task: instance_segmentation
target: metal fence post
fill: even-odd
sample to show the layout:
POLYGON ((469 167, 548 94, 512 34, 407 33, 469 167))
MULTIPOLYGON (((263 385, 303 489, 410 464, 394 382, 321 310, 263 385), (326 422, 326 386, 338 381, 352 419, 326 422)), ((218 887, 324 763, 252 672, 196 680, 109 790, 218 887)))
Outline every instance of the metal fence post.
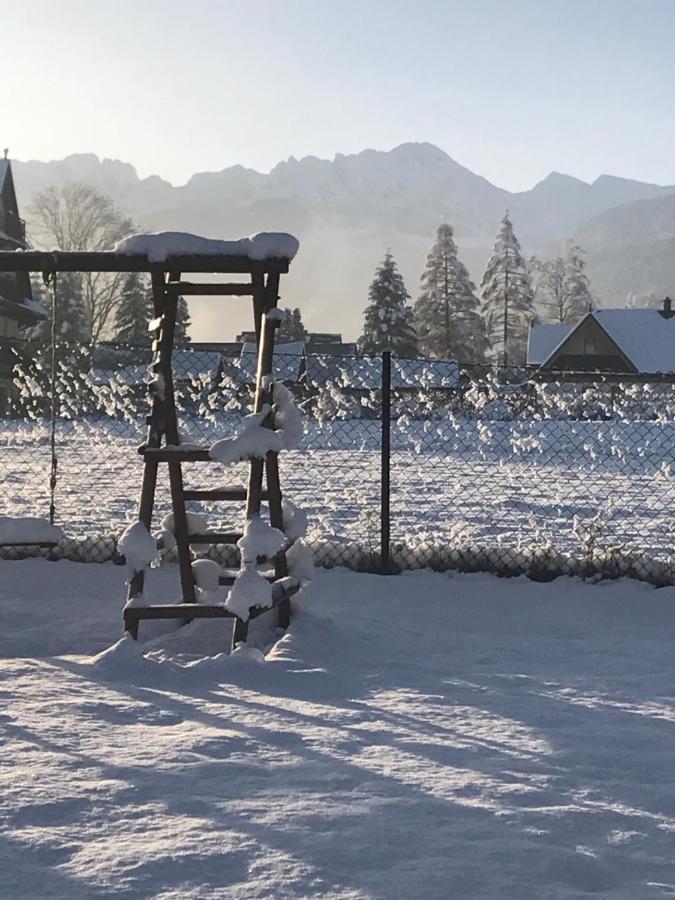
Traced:
POLYGON ((391 573, 390 544, 390 462, 391 446, 390 441, 391 407, 391 351, 382 351, 382 389, 381 412, 381 532, 380 555, 380 571, 385 574, 391 573))

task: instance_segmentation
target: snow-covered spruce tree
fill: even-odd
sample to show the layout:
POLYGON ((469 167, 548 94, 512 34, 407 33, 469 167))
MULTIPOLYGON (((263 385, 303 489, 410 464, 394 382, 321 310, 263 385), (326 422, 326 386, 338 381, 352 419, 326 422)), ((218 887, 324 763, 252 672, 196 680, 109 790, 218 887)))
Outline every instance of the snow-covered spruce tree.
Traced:
POLYGON ((190 343, 191 339, 188 333, 188 329, 191 323, 189 311, 187 302, 183 296, 179 296, 177 304, 176 321, 174 341, 176 347, 184 346, 190 343))
POLYGON ((535 295, 535 308, 542 321, 569 324, 575 323, 593 307, 593 300, 588 278, 585 272, 585 262, 581 248, 571 243, 566 248, 565 255, 542 261, 534 257, 530 260, 529 268, 533 278, 535 295))
POLYGON ((481 281, 482 311, 494 361, 504 365, 518 366, 525 364, 529 325, 535 316, 534 297, 530 275, 507 212, 502 221, 494 247, 493 253, 489 259, 481 281))
POLYGON ((383 261, 377 269, 369 290, 369 302, 365 310, 363 332, 358 342, 360 352, 365 355, 376 355, 388 349, 397 356, 411 358, 419 354, 412 309, 409 304, 410 298, 401 275, 391 252, 387 251, 383 261))
POLYGON ((569 308, 574 311, 565 321, 576 321, 592 309, 594 305, 592 292, 589 280, 585 270, 586 263, 584 257, 584 250, 570 241, 567 248, 565 257, 566 287, 566 292, 569 308))
POLYGON ((307 333, 302 321, 300 308, 293 309, 284 309, 285 316, 278 330, 275 340, 277 344, 297 342, 304 342, 307 336, 307 333))
POLYGON ((415 306, 415 317, 419 342, 424 353, 437 358, 452 359, 467 363, 479 363, 484 361, 488 345, 484 322, 480 314, 480 305, 475 293, 476 289, 464 264, 459 260, 452 227, 448 224, 442 224, 438 229, 436 240, 427 258, 426 267, 421 280, 421 290, 415 306))
POLYGON ((130 273, 125 280, 122 289, 120 299, 115 312, 115 341, 136 345, 150 345, 150 337, 148 326, 153 314, 152 300, 148 284, 144 277, 139 273, 130 273))

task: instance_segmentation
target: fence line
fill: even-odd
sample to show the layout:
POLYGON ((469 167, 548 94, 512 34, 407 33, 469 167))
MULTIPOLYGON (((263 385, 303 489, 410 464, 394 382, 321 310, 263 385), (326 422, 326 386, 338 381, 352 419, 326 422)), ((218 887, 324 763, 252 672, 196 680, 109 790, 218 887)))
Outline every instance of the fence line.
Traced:
MULTIPOLYGON (((453 362, 397 359, 386 353, 380 358, 324 357, 277 353, 274 366, 308 416, 302 445, 283 460, 285 494, 310 514, 309 540, 317 563, 377 571, 422 567, 489 571, 546 578, 565 573, 588 576, 634 576, 660 584, 675 584, 673 508, 675 503, 675 385, 665 378, 635 380, 613 374, 566 374, 561 381, 544 381, 523 370, 460 366, 453 362)), ((92 348, 61 345, 57 348, 57 455, 56 520, 67 533, 56 554, 96 561, 116 558, 116 537, 136 513, 142 466, 136 448, 142 441, 146 411, 146 351, 114 344, 92 348)), ((0 421, 0 515, 48 515, 49 488, 49 347, 15 344, 12 364, 4 380, 4 414, 0 421)), ((247 358, 181 348, 175 354, 176 384, 183 439, 208 444, 230 431, 249 407, 252 381, 247 358)), ((216 465, 198 485, 205 488, 244 482, 244 464, 224 470, 216 465)), ((212 504, 194 504, 224 530, 236 530, 227 512, 212 504)), ((162 485, 157 496, 163 511, 170 512, 168 492, 162 485)), ((17 555, 21 550, 0 549, 3 555, 17 555)))

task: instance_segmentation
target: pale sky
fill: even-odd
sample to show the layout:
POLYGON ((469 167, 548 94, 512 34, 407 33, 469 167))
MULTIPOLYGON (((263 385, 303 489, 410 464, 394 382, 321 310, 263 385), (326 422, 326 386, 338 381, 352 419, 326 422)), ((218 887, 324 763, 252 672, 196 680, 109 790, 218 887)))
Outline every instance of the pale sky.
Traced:
POLYGON ((326 158, 367 148, 387 149, 406 141, 432 141, 464 165, 503 188, 526 190, 554 169, 591 181, 603 172, 661 183, 675 183, 675 0, 305 0, 32 0, 28 3, 7 0, 1 15, 3 81, 0 88, 0 142, 16 159, 56 159, 73 152, 92 152, 134 163, 141 176, 155 173, 178 185, 194 172, 219 170, 236 162, 266 172, 280 159, 311 154, 326 158))

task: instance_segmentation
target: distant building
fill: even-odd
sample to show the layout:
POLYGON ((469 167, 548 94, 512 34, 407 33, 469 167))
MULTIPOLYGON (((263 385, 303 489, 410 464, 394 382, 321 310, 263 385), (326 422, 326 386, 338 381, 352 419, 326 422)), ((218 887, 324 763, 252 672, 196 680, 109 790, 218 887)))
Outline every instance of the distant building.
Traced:
MULTIPOLYGON (((43 307, 33 299, 29 274, 24 272, 2 272, 0 276, 0 410, 5 410, 12 383, 12 372, 17 359, 13 342, 25 336, 26 330, 48 316, 43 307)), ((10 161, 5 150, 5 157, 0 160, 0 251, 26 250, 25 225, 19 214, 10 161)))
POLYGON ((670 298, 665 298, 662 309, 598 309, 588 313, 575 325, 547 324, 533 324, 530 329, 528 344, 527 364, 542 371, 589 372, 593 371, 612 372, 639 375, 675 375, 675 315, 670 298))
MULTIPOLYGON (((306 355, 342 356, 357 356, 357 346, 355 342, 344 343, 340 333, 314 333, 308 332, 304 342, 306 355)), ((246 331, 237 336, 237 342, 248 345, 255 342, 255 333, 251 331, 246 331)))

